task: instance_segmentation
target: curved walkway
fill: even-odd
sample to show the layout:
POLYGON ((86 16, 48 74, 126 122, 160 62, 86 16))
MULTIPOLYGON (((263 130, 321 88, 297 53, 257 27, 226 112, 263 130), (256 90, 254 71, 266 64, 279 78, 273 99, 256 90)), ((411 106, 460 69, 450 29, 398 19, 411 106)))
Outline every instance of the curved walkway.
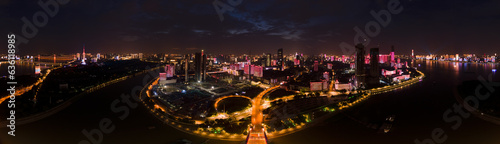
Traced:
MULTIPOLYGON (((247 135, 239 134, 233 134, 225 133, 219 134, 209 133, 205 131, 198 129, 197 129, 191 125, 184 123, 179 122, 173 119, 167 117, 159 113, 155 112, 154 107, 150 107, 143 101, 144 106, 148 109, 149 109, 149 113, 153 115, 159 120, 168 125, 178 130, 189 134, 196 135, 202 137, 211 139, 215 139, 229 141, 241 141, 245 140, 246 136, 247 135)), ((156 78, 149 82, 141 91, 139 96, 141 100, 145 100, 145 96, 150 97, 148 91, 152 89, 152 84, 158 83, 157 82, 159 78, 156 78)))
POLYGON ((228 98, 243 98, 247 99, 251 101, 252 99, 246 96, 238 95, 228 95, 230 96, 225 96, 217 98, 214 105, 214 107, 217 111, 218 103, 222 100, 228 98))

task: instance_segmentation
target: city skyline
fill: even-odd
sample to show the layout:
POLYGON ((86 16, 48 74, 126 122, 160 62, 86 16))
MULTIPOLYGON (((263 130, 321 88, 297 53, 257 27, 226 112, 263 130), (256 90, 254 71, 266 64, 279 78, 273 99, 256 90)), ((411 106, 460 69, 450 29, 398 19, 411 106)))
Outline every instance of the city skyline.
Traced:
POLYGON ((0 82, 4 89, 0 94, 0 144, 196 144, 365 144, 369 143, 398 144, 500 144, 500 75, 496 72, 500 67, 500 36, 500 0, 370 0, 177 0, 0 0, 0 33, 4 33, 4 51, 0 53, 0 82))

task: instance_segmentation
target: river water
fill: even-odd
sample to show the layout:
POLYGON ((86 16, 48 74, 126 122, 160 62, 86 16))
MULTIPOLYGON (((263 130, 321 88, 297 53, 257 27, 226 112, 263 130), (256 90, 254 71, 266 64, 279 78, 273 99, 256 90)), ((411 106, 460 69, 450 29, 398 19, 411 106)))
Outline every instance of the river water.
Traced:
MULTIPOLYGON (((500 126, 483 120, 473 116, 463 119, 462 123, 458 129, 454 130, 450 128, 454 123, 443 122, 443 113, 457 103, 454 92, 463 81, 476 80, 479 75, 485 77, 492 73, 492 69, 498 69, 500 66, 496 64, 476 64, 429 61, 417 61, 415 65, 421 64, 417 68, 426 74, 426 78, 421 82, 406 88, 383 94, 375 95, 357 106, 348 109, 316 125, 296 133, 269 140, 275 144, 365 144, 369 143, 386 144, 413 144, 415 139, 421 140, 431 138, 432 131, 437 128, 443 129, 447 137, 445 143, 454 144, 499 144, 500 126), (397 115, 391 132, 385 134, 368 127, 367 124, 378 124, 389 115, 397 115)), ((49 144, 78 144, 79 140, 88 139, 81 133, 84 129, 89 130, 99 128, 99 123, 102 119, 109 118, 115 127, 114 131, 108 134, 103 134, 102 143, 121 144, 169 144, 180 139, 188 139, 197 144, 207 141, 207 139, 184 133, 165 125, 150 114, 140 105, 136 108, 130 110, 130 114, 123 120, 118 118, 124 113, 115 113, 110 110, 112 101, 120 98, 121 94, 129 94, 132 87, 143 84, 145 74, 110 86, 97 91, 91 95, 82 98, 64 110, 47 118, 29 124, 17 126, 16 137, 7 136, 7 128, 0 129, 0 144, 22 144, 26 143, 49 144)), ((239 144, 242 142, 229 142, 210 140, 206 144, 239 144)), ((500 81, 499 73, 493 73, 494 81, 500 81)))
MULTIPOLYGON (((37 64, 25 62, 17 61, 16 62, 15 66, 16 72, 15 76, 16 75, 34 75, 35 73, 35 68, 37 65, 37 64)), ((8 71, 8 67, 10 64, 4 61, 0 63, 0 77, 3 77, 9 75, 8 71)), ((43 65, 39 65, 41 69, 42 70, 48 68, 50 68, 50 65, 49 65, 41 64, 43 65)))
POLYGON ((420 140, 432 138, 431 134, 433 130, 439 128, 443 129, 447 137, 444 143, 455 144, 467 144, 471 143, 490 144, 499 144, 500 126, 483 120, 473 116, 468 118, 464 118, 462 124, 456 130, 450 129, 454 122, 450 123, 443 121, 443 113, 448 109, 453 108, 453 104, 458 103, 455 97, 458 85, 462 84, 462 81, 477 80, 478 75, 487 78, 488 74, 492 74, 494 81, 500 81, 500 75, 497 73, 492 73, 492 70, 500 68, 499 64, 479 64, 448 62, 426 61, 417 61, 415 64, 419 70, 426 74, 426 78, 421 82, 406 88, 383 94, 373 96, 365 102, 357 106, 343 112, 315 126, 293 134, 271 140, 277 144, 297 144, 304 143, 325 144, 329 143, 350 144, 365 144, 369 143, 392 144, 413 144, 416 139, 420 140), (378 124, 390 115, 395 115, 396 119, 390 133, 385 134, 373 129, 366 127, 372 124, 378 124))

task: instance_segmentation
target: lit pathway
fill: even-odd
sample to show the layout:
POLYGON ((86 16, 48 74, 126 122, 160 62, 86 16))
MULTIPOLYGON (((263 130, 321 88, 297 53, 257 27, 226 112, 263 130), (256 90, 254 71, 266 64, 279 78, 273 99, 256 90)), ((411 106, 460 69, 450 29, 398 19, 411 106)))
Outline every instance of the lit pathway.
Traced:
POLYGON ((228 98, 236 98, 236 97, 240 98, 244 98, 250 100, 252 99, 246 96, 238 95, 228 95, 230 96, 225 96, 217 98, 214 105, 214 107, 217 111, 218 105, 218 103, 222 100, 228 98))
MULTIPOLYGON (((21 88, 23 89, 16 90, 15 96, 19 96, 25 93, 26 92, 30 91, 33 87, 38 85, 42 83, 50 73, 52 69, 53 70, 55 69, 53 68, 50 69, 46 71, 48 72, 43 77, 38 80, 33 84, 29 86, 25 87, 21 88)), ((0 99, 0 104, 2 103, 9 98, 10 98, 10 95, 3 97, 0 99)), ((34 98, 36 101, 36 94, 34 98)))
POLYGON ((251 115, 252 126, 254 126, 249 129, 249 134, 247 140, 247 144, 267 144, 267 138, 266 134, 265 129, 262 125, 263 116, 262 109, 262 97, 271 92, 279 88, 281 86, 279 85, 267 89, 262 92, 255 98, 254 99, 252 103, 252 117, 251 115))

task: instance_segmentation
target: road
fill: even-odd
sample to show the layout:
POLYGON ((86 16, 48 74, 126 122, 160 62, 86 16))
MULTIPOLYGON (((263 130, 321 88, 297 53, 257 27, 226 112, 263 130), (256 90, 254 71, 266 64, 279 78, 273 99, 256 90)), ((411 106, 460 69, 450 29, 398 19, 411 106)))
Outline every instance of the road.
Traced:
MULTIPOLYGON (((442 128, 448 137, 445 143, 454 144, 470 143, 491 144, 499 144, 500 126, 481 119, 473 115, 462 121, 462 125, 456 130, 449 128, 454 124, 443 121, 443 113, 448 109, 453 108, 453 104, 458 103, 453 93, 457 90, 456 86, 467 80, 476 80, 478 75, 485 77, 491 72, 491 68, 499 68, 500 66, 493 67, 488 65, 462 64, 456 67, 448 63, 428 62, 419 62, 423 65, 418 69, 426 74, 426 78, 421 82, 403 89, 373 96, 364 102, 316 125, 293 134, 277 138, 271 139, 273 144, 293 144, 310 143, 319 144, 340 143, 359 144, 374 143, 397 144, 413 144, 415 139, 424 139, 431 138, 432 132, 435 128, 442 128), (362 123, 374 123, 384 120, 387 116, 393 114, 397 116, 391 132, 382 134, 362 123), (468 73, 463 71, 477 71, 477 73, 468 73)), ((138 75, 138 76, 96 91, 91 95, 84 97, 61 112, 36 122, 16 127, 16 137, 7 136, 7 128, 0 128, 0 144, 22 144, 26 143, 49 144, 76 144, 81 140, 87 138, 80 132, 84 129, 90 130, 99 127, 99 121, 104 118, 112 119, 115 128, 113 132, 104 135, 102 143, 120 143, 127 144, 131 143, 168 144, 180 139, 187 139, 197 144, 203 142, 207 139, 181 132, 165 124, 147 112, 149 110, 141 106, 130 110, 129 116, 122 121, 118 118, 122 113, 115 113, 110 110, 112 100, 120 99, 121 94, 130 94, 130 90, 135 86, 141 85, 146 74, 138 75)), ((210 140, 207 144, 240 144, 240 142, 210 140)), ((498 72, 493 76, 494 81, 500 81, 500 76, 498 72)))
POLYGON ((260 93, 253 99, 252 104, 252 113, 251 117, 252 125, 253 126, 249 131, 249 136, 247 144, 267 144, 267 138, 265 134, 265 128, 262 127, 263 116, 262 109, 262 97, 263 97, 269 93, 279 88, 281 86, 279 85, 267 89, 260 93))
MULTIPOLYGON (((133 144, 139 143, 158 144, 171 143, 181 139, 187 139, 195 143, 202 143, 207 139, 181 132, 165 124, 149 113, 147 109, 138 103, 136 108, 129 108, 129 116, 122 120, 118 117, 124 114, 124 112, 116 113, 111 110, 111 105, 114 100, 121 100, 122 94, 130 96, 132 88, 138 86, 142 87, 142 83, 150 81, 154 77, 158 76, 158 73, 151 76, 146 73, 114 84, 95 91, 93 93, 83 97, 65 109, 53 115, 35 122, 23 125, 16 126, 16 137, 7 135, 9 128, 0 128, 0 144, 25 144, 29 143, 46 144, 78 144, 81 140, 88 139, 83 135, 82 130, 90 130, 98 128, 101 120, 105 118, 109 118, 115 127, 114 131, 103 135, 102 142, 104 144, 110 143, 133 144)), ((220 141, 210 141, 209 144, 218 142, 220 141)), ((122 103, 117 106, 125 106, 122 103)))
POLYGON ((267 89, 260 93, 253 99, 252 104, 252 125, 257 126, 261 126, 263 118, 262 109, 262 97, 271 92, 279 88, 280 87, 279 85, 267 89))
MULTIPOLYGON (((15 96, 19 96, 25 93, 26 92, 30 91, 33 87, 38 85, 42 83, 50 73, 52 69, 53 71, 56 68, 52 68, 50 69, 48 69, 46 74, 41 78, 33 84, 22 88, 23 89, 16 89, 16 91, 15 96)), ((9 98, 10 98, 10 95, 6 96, 5 96, 1 98, 0 99, 0 104, 2 103, 9 98)), ((36 97, 35 98, 36 100, 36 97)))
MULTIPOLYGON (((418 61, 415 65, 422 64, 417 68, 427 76, 422 81, 408 87, 385 93, 374 95, 364 102, 351 108, 347 109, 340 114, 330 118, 316 125, 293 134, 277 138, 273 138, 272 142, 277 144, 288 143, 313 143, 317 144, 340 143, 358 144, 373 143, 398 144, 413 144, 416 139, 421 140, 431 138, 433 130, 439 128, 443 129, 447 137, 444 143, 453 144, 477 143, 484 144, 496 144, 500 143, 498 136, 500 133, 500 125, 486 121, 472 114, 467 118, 462 118, 461 124, 459 128, 455 130, 451 128, 456 122, 446 122, 443 118, 444 113, 449 109, 453 109, 453 104, 459 104, 454 93, 458 91, 457 86, 468 80, 476 80, 479 75, 486 77, 492 72, 492 68, 498 69, 500 65, 482 64, 454 64, 451 62, 444 62, 418 61), (381 125, 388 115, 396 115, 394 123, 390 132, 386 134, 382 133, 377 133, 379 129, 372 129, 373 125, 381 125)), ((493 81, 500 81, 500 75, 497 73, 493 75, 493 81)), ((372 91, 372 93, 377 93, 377 91, 372 91)))

